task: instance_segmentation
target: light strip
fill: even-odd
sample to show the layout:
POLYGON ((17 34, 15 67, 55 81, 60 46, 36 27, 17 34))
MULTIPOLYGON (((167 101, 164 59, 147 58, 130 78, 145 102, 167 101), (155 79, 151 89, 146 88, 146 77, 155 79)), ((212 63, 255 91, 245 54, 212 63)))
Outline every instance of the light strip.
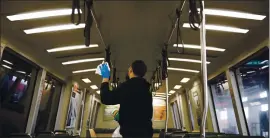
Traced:
MULTIPOLYGON (((250 30, 247 29, 243 29, 234 27, 227 26, 217 25, 211 24, 207 24, 206 26, 205 24, 205 29, 209 30, 220 31, 227 32, 242 33, 246 33, 250 30)), ((184 23, 183 26, 185 28, 190 28, 190 27, 189 23, 184 23)), ((198 26, 198 24, 194 24, 197 26, 198 26)))
POLYGON ((180 85, 175 85, 174 89, 179 89, 183 86, 180 85))
POLYGON ((8 64, 12 65, 14 64, 6 60, 4 60, 2 61, 8 64))
MULTIPOLYGON (((184 48, 199 49, 201 49, 201 46, 197 45, 188 44, 184 44, 184 48)), ((223 52, 226 50, 221 48, 211 47, 207 46, 206 49, 206 50, 215 51, 223 52)), ((178 44, 178 47, 183 47, 183 45, 182 44, 178 44)), ((173 47, 177 47, 177 44, 174 44, 173 47)))
POLYGON ((263 69, 264 69, 269 67, 270 66, 266 65, 262 67, 260 68, 263 69))
POLYGON ((267 60, 262 61, 260 64, 263 64, 269 61, 267 60))
POLYGON ((92 90, 93 88, 94 90, 99 88, 95 85, 92 85, 90 86, 92 90))
POLYGON ((71 73, 75 74, 78 73, 82 73, 89 72, 96 71, 96 69, 86 69, 84 70, 80 70, 74 71, 71 73))
POLYGON ((26 72, 22 71, 15 71, 19 73, 26 74, 26 72))
POLYGON ((100 94, 100 90, 99 90, 95 92, 98 94, 100 94))
POLYGON ((74 50, 80 49, 91 48, 98 47, 98 44, 91 44, 90 46, 80 45, 71 46, 61 47, 50 49, 49 49, 46 51, 50 53, 53 52, 65 51, 74 50))
POLYGON ((195 73, 199 73, 199 71, 197 70, 186 69, 178 68, 173 68, 169 67, 168 70, 177 71, 190 72, 195 73))
POLYGON ((191 78, 184 78, 179 82, 183 83, 187 83, 190 79, 191 78))
POLYGON ((1 65, 4 67, 9 69, 13 69, 12 68, 6 65, 1 65))
POLYGON ((103 58, 92 58, 90 59, 86 59, 76 60, 64 62, 62 64, 64 65, 75 64, 88 62, 101 61, 105 59, 103 58))
POLYGON ((249 71, 246 73, 250 74, 251 73, 255 73, 257 71, 249 71))
MULTIPOLYGON (((169 58, 169 60, 174 61, 188 62, 199 63, 201 63, 201 60, 188 59, 180 58, 169 58)), ((207 61, 206 63, 209 64, 211 63, 207 61)))
MULTIPOLYGON (((34 19, 43 18, 59 16, 70 15, 72 13, 72 9, 57 9, 55 10, 50 10, 38 11, 25 13, 19 14, 8 16, 6 17, 11 21, 25 20, 34 19)), ((77 10, 75 10, 74 14, 78 14, 77 10)), ((81 13, 82 13, 81 9, 80 12, 81 13)))
POLYGON ((85 78, 81 80, 84 81, 86 83, 91 83, 91 80, 87 78, 85 78))
POLYGON ((170 94, 173 94, 177 91, 172 90, 169 91, 170 94))
POLYGON ((36 28, 25 30, 23 31, 27 34, 41 33, 46 32, 52 32, 57 31, 70 30, 84 28, 85 26, 86 25, 82 23, 78 25, 70 24, 65 24, 52 26, 42 27, 36 28))
POLYGON ((219 9, 204 9, 204 14, 209 15, 222 16, 229 17, 238 18, 247 19, 258 20, 262 20, 267 16, 262 15, 247 13, 236 11, 225 10, 219 9))

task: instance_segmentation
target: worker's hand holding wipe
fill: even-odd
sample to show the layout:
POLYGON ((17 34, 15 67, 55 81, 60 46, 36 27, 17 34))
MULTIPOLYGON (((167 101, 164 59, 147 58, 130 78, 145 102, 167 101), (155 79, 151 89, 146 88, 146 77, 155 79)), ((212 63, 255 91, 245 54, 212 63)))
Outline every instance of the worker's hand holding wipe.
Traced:
POLYGON ((101 75, 103 79, 107 79, 108 80, 110 76, 110 72, 109 67, 107 63, 104 63, 99 66, 101 73, 101 75))
POLYGON ((101 102, 106 105, 113 105, 120 104, 119 114, 120 134, 124 137, 137 137, 152 138, 153 134, 152 121, 153 112, 152 99, 152 94, 150 91, 150 84, 143 78, 147 72, 147 68, 145 64, 142 60, 135 60, 132 64, 128 69, 127 77, 128 79, 124 82, 120 84, 116 89, 110 90, 109 85, 110 69, 107 62, 98 66, 97 74, 101 75, 103 79, 101 84, 100 91, 101 102), (144 114, 138 114, 138 112, 142 112, 144 114))

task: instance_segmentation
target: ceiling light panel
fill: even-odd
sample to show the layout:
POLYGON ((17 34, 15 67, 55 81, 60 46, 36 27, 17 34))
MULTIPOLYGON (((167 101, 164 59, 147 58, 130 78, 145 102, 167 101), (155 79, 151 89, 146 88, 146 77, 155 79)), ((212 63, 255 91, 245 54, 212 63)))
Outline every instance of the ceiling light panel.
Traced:
POLYGON ((183 83, 187 83, 190 79, 191 78, 184 78, 179 82, 183 83))
MULTIPOLYGON (((45 18, 59 16, 71 15, 72 11, 73 10, 68 8, 65 8, 61 9, 55 9, 39 11, 24 13, 13 15, 7 16, 7 18, 11 21, 27 20, 32 19, 45 18)), ((77 10, 75 10, 74 14, 78 14, 77 10)), ((81 9, 80 12, 81 13, 82 13, 81 9)))
POLYGON ((85 78, 81 80, 84 81, 86 83, 91 83, 91 80, 87 78, 85 78))
MULTIPOLYGON (((201 63, 201 60, 188 59, 180 58, 169 58, 170 61, 174 61, 187 62, 197 63, 201 63)), ((211 63, 207 61, 207 64, 209 64, 211 63)))
POLYGON ((6 65, 1 65, 4 67, 9 69, 13 69, 12 68, 6 65))
POLYGON ((98 94, 100 94, 100 90, 99 90, 95 92, 98 94))
POLYGON ((174 89, 179 89, 183 86, 180 85, 175 85, 174 89))
POLYGON ((91 87, 90 85, 91 89, 95 90, 99 88, 95 85, 91 85, 91 87))
MULTIPOLYGON (((216 51, 223 52, 225 51, 225 49, 219 48, 208 46, 207 45, 206 50, 212 51, 216 51)), ((184 48, 197 49, 201 49, 201 46, 197 45, 188 44, 184 44, 184 48)), ((178 44, 178 47, 183 47, 183 45, 182 44, 178 44)), ((174 44, 173 47, 177 47, 177 44, 174 44)))
POLYGON ((184 69, 180 68, 176 68, 168 67, 168 70, 175 71, 189 72, 194 73, 199 73, 199 71, 198 70, 184 69))
POLYGON ((105 59, 103 58, 92 58, 88 59, 84 59, 69 61, 61 63, 64 65, 75 64, 88 62, 101 61, 105 59))
POLYGON ((2 61, 8 64, 12 65, 14 64, 9 61, 5 60, 2 61))
POLYGON ((82 49, 91 48, 98 47, 98 44, 91 44, 90 46, 80 45, 71 46, 61 47, 50 49, 49 49, 46 51, 50 53, 55 52, 65 51, 74 50, 82 49))
POLYGON ((96 71, 95 67, 94 69, 87 69, 74 71, 71 73, 75 74, 80 73, 91 72, 96 71))
POLYGON ((245 19, 258 20, 262 20, 267 16, 255 14, 242 12, 238 11, 234 11, 222 9, 204 9, 203 13, 204 12, 207 15, 222 16, 226 17, 239 18, 245 19))
POLYGON ((173 90, 170 90, 169 93, 171 94, 173 94, 177 91, 173 90))
POLYGON ((78 25, 70 24, 65 24, 59 25, 49 26, 36 28, 24 30, 25 33, 28 34, 42 33, 47 32, 53 32, 57 31, 70 30, 84 28, 85 26, 86 25, 82 23, 78 25))
MULTIPOLYGON (((226 26, 218 25, 210 24, 206 24, 205 27, 205 29, 209 30, 220 31, 226 32, 241 33, 246 33, 250 30, 246 29, 243 29, 234 27, 226 26)), ((190 28, 190 27, 189 23, 184 23, 183 26, 185 28, 190 28)), ((198 26, 198 24, 194 24, 197 26, 198 26)))

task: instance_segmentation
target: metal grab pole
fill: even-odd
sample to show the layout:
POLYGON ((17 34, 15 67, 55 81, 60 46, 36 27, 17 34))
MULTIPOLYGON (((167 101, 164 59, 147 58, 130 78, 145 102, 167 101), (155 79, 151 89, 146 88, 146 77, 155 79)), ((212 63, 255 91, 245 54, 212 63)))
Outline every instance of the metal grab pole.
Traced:
MULTIPOLYGON (((169 118, 169 113, 168 110, 169 108, 168 108, 168 77, 166 78, 166 121, 165 121, 165 133, 167 133, 167 129, 168 129, 168 118, 169 118)), ((166 135, 166 134, 165 135, 166 135)))
MULTIPOLYGON (((200 136, 201 138, 205 138, 205 127, 207 115, 208 107, 208 100, 207 83, 207 72, 206 55, 206 38, 205 21, 205 16, 204 12, 202 12, 202 21, 200 29, 200 34, 201 52, 201 62, 202 60, 201 69, 202 84, 203 89, 202 90, 204 97, 203 103, 204 103, 203 113, 202 120, 200 128, 200 136)), ((204 0, 202 0, 202 6, 203 10, 202 11, 204 11, 204 0)))
POLYGON ((100 30, 99 25, 96 19, 96 16, 93 10, 94 9, 91 9, 91 13, 96 25, 97 30, 99 34, 102 41, 102 43, 106 48, 106 45, 103 38, 102 34, 100 30))

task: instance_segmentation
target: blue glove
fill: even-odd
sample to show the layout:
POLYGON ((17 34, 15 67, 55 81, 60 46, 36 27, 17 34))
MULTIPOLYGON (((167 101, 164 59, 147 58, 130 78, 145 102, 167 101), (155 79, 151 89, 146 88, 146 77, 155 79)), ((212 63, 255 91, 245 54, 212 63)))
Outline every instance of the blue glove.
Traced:
POLYGON ((101 65, 100 68, 102 78, 108 78, 109 80, 110 75, 110 71, 108 65, 104 63, 104 64, 101 65))

